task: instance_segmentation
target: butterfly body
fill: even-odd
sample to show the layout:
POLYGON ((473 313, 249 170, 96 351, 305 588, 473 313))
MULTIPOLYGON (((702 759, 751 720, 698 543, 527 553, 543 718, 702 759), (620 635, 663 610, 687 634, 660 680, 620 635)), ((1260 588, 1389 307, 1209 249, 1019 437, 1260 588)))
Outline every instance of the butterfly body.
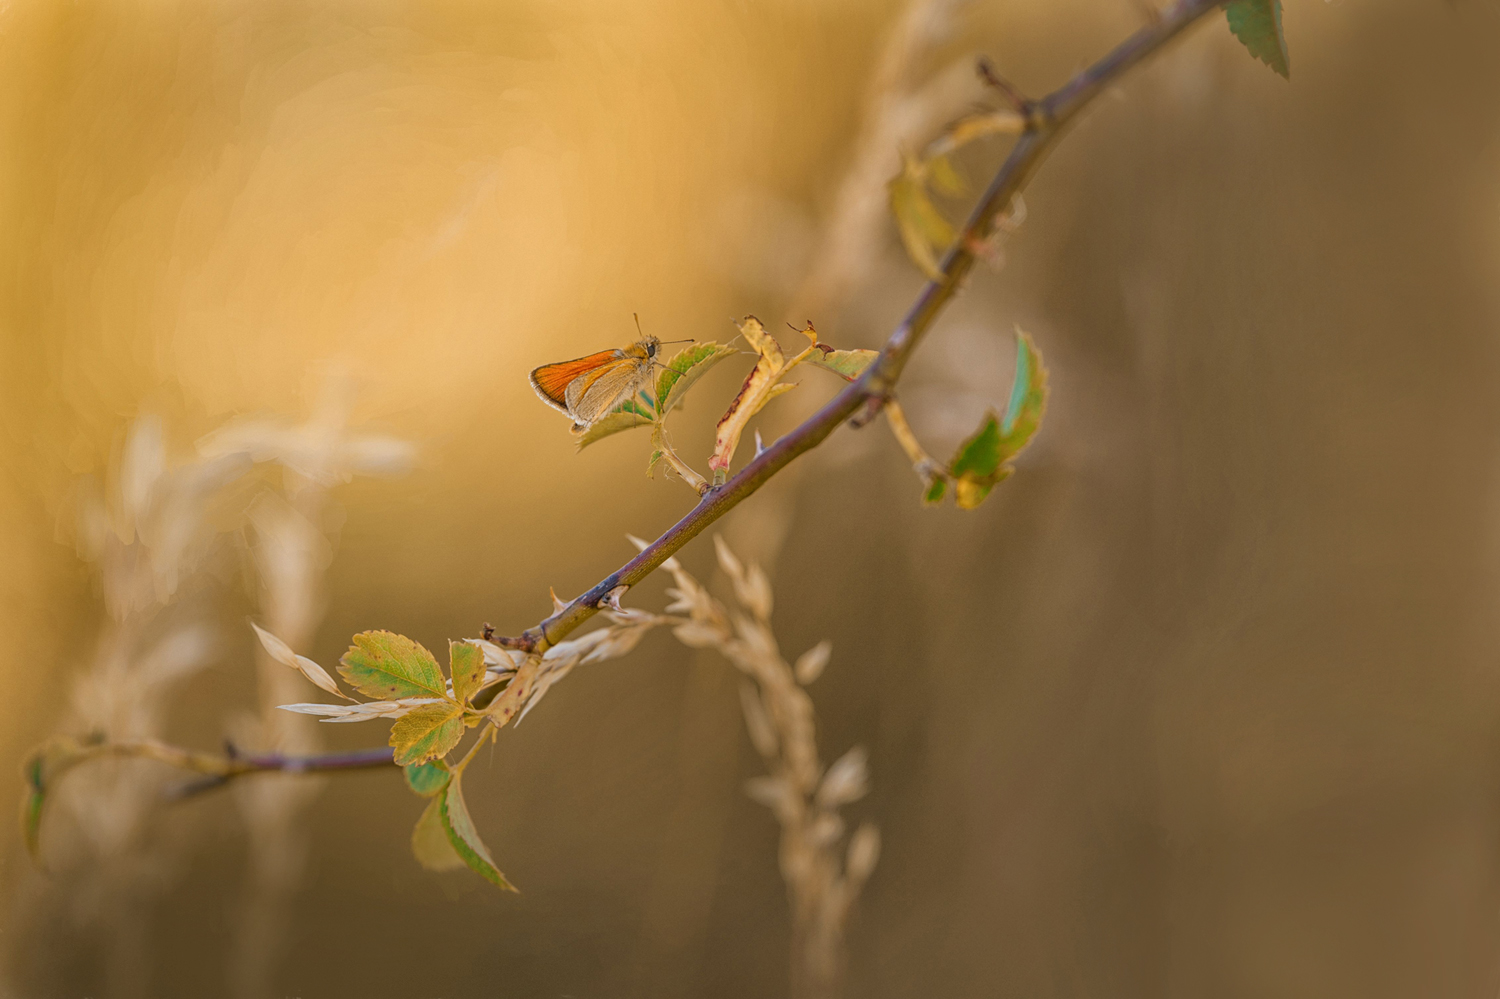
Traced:
POLYGON ((657 337, 648 337, 626 347, 603 351, 573 360, 544 365, 531 372, 530 383, 542 401, 571 417, 574 421, 573 434, 581 433, 653 381, 653 368, 660 343, 657 337))

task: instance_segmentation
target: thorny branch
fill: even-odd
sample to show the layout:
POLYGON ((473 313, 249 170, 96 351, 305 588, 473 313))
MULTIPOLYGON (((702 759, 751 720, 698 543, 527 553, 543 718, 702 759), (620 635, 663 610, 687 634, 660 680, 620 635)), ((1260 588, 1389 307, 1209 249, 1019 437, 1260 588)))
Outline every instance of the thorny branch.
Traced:
MULTIPOLYGON (((962 284, 984 246, 1035 169, 1064 130, 1095 97, 1201 17, 1217 9, 1223 0, 1178 0, 1172 7, 1058 90, 1037 101, 1025 101, 1027 124, 940 264, 940 279, 930 281, 876 358, 860 376, 803 423, 757 454, 741 471, 722 484, 706 488, 699 503, 673 527, 618 570, 517 637, 499 636, 486 624, 483 638, 503 648, 534 654, 545 653, 600 610, 618 610, 619 596, 666 562, 689 541, 749 496, 797 457, 819 445, 844 420, 863 426, 884 409, 900 443, 913 459, 931 461, 916 442, 893 395, 909 357, 962 284)), ((62 769, 102 756, 150 758, 206 776, 177 790, 179 797, 218 787, 238 777, 265 772, 309 773, 393 765, 391 748, 305 756, 198 752, 147 739, 133 742, 74 745, 62 769)), ((670 619, 652 615, 630 634, 618 653, 632 648, 642 629, 670 619)), ((532 662, 524 682, 506 689, 512 695, 530 694, 537 667, 532 662)), ((504 724, 525 698, 511 695, 503 720, 491 710, 491 725, 504 724)), ((553 682, 585 654, 582 648, 547 676, 553 682)), ((501 688, 495 687, 477 697, 473 706, 483 711, 501 688)), ((41 771, 29 782, 40 792, 41 771)))
POLYGON ((807 420, 765 449, 728 481, 708 489, 693 510, 630 561, 545 620, 514 637, 498 636, 486 625, 484 637, 504 647, 529 652, 544 652, 598 612, 606 595, 641 581, 703 530, 745 499, 797 457, 819 445, 846 419, 863 426, 889 402, 906 363, 945 306, 954 297, 975 262, 975 249, 986 244, 1000 218, 1069 123, 1101 92, 1204 15, 1217 9, 1223 0, 1180 0, 1096 63, 1074 76, 1066 85, 1037 101, 1025 101, 1028 122, 940 265, 940 278, 930 281, 875 360, 859 378, 807 420))

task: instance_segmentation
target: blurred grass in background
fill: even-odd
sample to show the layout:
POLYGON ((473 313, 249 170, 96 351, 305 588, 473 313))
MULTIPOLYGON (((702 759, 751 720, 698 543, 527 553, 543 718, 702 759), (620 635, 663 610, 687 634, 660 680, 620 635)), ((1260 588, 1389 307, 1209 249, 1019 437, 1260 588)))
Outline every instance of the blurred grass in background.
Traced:
MULTIPOLYGON (((851 930, 851 995, 1492 995, 1500 974, 1496 487, 1500 71, 1494 6, 1417 0, 1365 5, 1292 0, 1290 85, 1245 58, 1220 22, 1191 33, 1064 139, 1026 195, 1030 213, 999 276, 977 275, 903 383, 913 420, 943 454, 1006 389, 1012 323, 1033 332, 1054 376, 1048 423, 1016 475, 977 513, 920 509, 915 479, 881 426, 840 434, 805 462, 777 563, 777 631, 793 652, 831 636, 835 658, 813 690, 828 746, 868 744, 885 851, 851 930)), ((355 630, 389 627, 434 646, 489 622, 513 632, 604 575, 690 505, 680 486, 643 477, 644 443, 620 438, 575 456, 563 424, 525 385, 532 366, 627 342, 632 311, 658 337, 728 338, 730 316, 804 321, 841 347, 877 344, 921 284, 888 227, 873 272, 837 315, 785 315, 849 157, 871 64, 899 8, 893 4, 49 4, 27 0, 0 10, 4 480, 0 479, 9 760, 52 730, 98 625, 96 594, 65 539, 76 477, 105 474, 129 418, 159 413, 180 448, 237 413, 305 413, 327 369, 354 375, 358 423, 420 443, 416 474, 337 490, 345 514, 314 658, 332 663, 355 630)), ((626 662, 578 672, 471 774, 470 808, 521 897, 416 868, 405 840, 421 806, 390 773, 339 777, 313 811, 313 860, 276 983, 288 995, 775 995, 785 989, 786 917, 770 819, 738 789, 755 767, 728 669, 655 636, 626 662), (392 947, 391 926, 427 921, 433 950, 392 947)), ((185 877, 155 906, 147 995, 220 993, 244 849, 231 803, 222 797, 164 811, 161 824, 192 829, 185 877)), ((981 50, 1028 92, 1049 90, 1133 29, 1141 11, 1124 1, 975 3, 930 68, 981 50)), ((90 942, 59 908, 8 911, 8 986, 22 996, 89 995, 102 981, 90 942)), ((176 704, 176 730, 208 747, 252 689, 248 629, 176 704)), ((713 397, 739 377, 724 364, 680 419, 683 450, 707 453, 713 397)), ((249 605, 231 573, 210 594, 236 623, 249 605)), ((2 876, 8 890, 34 875, 12 836, 2 876)), ((326 732, 332 745, 378 744, 383 729, 326 732)), ((994 163, 994 146, 964 161, 975 180, 994 163)), ((706 579, 712 555, 699 543, 685 557, 706 579)))

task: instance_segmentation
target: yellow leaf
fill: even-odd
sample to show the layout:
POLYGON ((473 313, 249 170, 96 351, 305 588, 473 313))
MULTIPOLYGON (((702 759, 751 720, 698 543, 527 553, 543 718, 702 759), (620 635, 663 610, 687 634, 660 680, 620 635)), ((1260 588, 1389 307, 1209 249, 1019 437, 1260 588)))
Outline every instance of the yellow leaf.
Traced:
POLYGON ((931 279, 940 280, 942 275, 938 263, 938 251, 945 250, 955 239, 955 230, 931 202, 925 187, 925 176, 920 164, 908 158, 902 173, 890 181, 888 186, 891 209, 903 242, 911 259, 931 279))
POLYGON ((483 652, 476 646, 467 642, 450 642, 450 672, 452 681, 454 698, 463 704, 467 704, 482 685, 487 675, 483 652))
POLYGON ((420 763, 446 755, 461 739, 464 729, 462 706, 454 702, 444 701, 416 708, 396 721, 391 730, 389 744, 394 748, 394 762, 403 766, 420 763))

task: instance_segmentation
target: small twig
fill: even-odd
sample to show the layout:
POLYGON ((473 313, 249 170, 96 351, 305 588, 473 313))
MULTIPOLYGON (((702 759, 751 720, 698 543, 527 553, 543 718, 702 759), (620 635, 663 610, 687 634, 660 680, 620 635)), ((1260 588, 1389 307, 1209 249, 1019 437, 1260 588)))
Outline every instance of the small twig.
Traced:
POLYGON ((891 398, 886 401, 884 411, 893 434, 913 465, 917 475, 921 478, 925 487, 930 487, 935 479, 947 477, 946 468, 930 456, 920 444, 906 419, 902 408, 896 399, 891 398))
POLYGON ((1199 19, 1218 9, 1222 0, 1177 0, 1159 19, 1143 27, 1099 61, 1074 76, 1067 84, 1032 104, 1027 125, 971 213, 968 220, 941 262, 939 278, 929 281, 876 360, 859 377, 813 415, 746 464, 736 475, 721 482, 718 477, 691 512, 634 558, 557 612, 517 636, 490 639, 503 647, 532 652, 544 651, 597 613, 599 601, 618 585, 636 585, 698 534, 754 492, 797 457, 821 444, 837 427, 865 406, 878 410, 899 379, 907 360, 960 287, 976 261, 973 248, 984 243, 1009 205, 1069 123, 1104 90, 1199 19))
POLYGON ((99 757, 129 757, 151 759, 182 769, 204 774, 207 779, 190 783, 170 793, 169 797, 178 800, 221 786, 236 778, 259 773, 315 773, 395 765, 390 747, 302 756, 279 754, 241 754, 231 745, 226 745, 226 752, 221 755, 184 748, 153 740, 140 740, 131 742, 101 743, 87 747, 69 761, 69 768, 99 757))
POLYGON ((1023 118, 1030 119, 1035 103, 994 69, 993 65, 987 57, 981 56, 976 60, 976 72, 984 82, 1001 93, 1011 105, 1023 118))

